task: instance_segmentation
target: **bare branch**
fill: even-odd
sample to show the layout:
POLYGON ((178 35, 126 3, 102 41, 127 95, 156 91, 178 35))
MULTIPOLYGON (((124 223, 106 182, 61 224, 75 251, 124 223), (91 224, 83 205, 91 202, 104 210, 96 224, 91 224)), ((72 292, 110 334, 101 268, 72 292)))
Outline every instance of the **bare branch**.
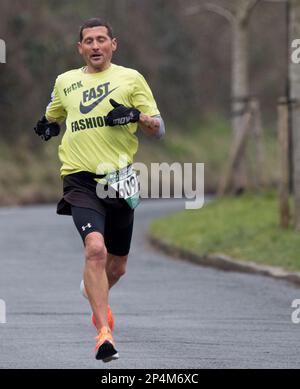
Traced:
POLYGON ((207 9, 205 10, 209 11, 214 12, 226 18, 230 23, 234 22, 235 18, 234 14, 230 12, 227 8, 222 7, 212 3, 208 3, 203 6, 207 9))
POLYGON ((208 11, 213 12, 219 15, 224 17, 229 23, 233 23, 235 20, 235 16, 229 9, 225 8, 213 3, 204 3, 206 4, 189 7, 185 12, 186 15, 189 16, 196 14, 202 11, 208 11))
POLYGON ((250 1, 248 6, 247 8, 247 12, 249 16, 250 14, 259 2, 261 2, 261 0, 252 0, 253 1, 250 1))
POLYGON ((249 2, 247 3, 245 3, 245 7, 241 9, 238 18, 240 23, 247 23, 250 17, 252 12, 259 2, 261 2, 261 0, 249 0, 249 2))
POLYGON ((249 20, 251 14, 254 9, 258 4, 259 2, 263 2, 276 3, 286 4, 288 0, 251 0, 247 7, 245 11, 245 13, 242 19, 242 22, 247 22, 247 20, 249 20))

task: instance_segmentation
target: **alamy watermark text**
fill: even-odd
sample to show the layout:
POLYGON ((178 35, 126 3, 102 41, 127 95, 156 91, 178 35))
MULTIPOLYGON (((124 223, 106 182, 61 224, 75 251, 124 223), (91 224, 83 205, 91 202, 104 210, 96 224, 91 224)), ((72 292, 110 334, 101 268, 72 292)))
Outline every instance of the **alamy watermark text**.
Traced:
POLYGON ((6 63, 6 44, 4 40, 0 39, 0 63, 6 63))
POLYGON ((0 324, 5 324, 6 322, 6 305, 5 301, 0 299, 0 324))

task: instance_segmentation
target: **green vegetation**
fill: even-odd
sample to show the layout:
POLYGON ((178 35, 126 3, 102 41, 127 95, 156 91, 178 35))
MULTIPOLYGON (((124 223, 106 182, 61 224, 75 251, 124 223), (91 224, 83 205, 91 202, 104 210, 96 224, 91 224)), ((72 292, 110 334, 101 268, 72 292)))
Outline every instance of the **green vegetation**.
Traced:
MULTIPOLYGON (((209 117, 204 121, 197 125, 193 124, 180 128, 178 128, 167 125, 167 133, 166 137, 158 142, 156 140, 142 141, 140 145, 141 147, 137 155, 137 160, 148 163, 153 162, 178 162, 182 163, 189 162, 198 162, 205 163, 205 189, 206 193, 215 193, 219 180, 224 171, 224 168, 228 160, 232 139, 232 131, 229 121, 216 115, 213 117, 209 117)), ((266 129, 264 136, 265 162, 264 160, 264 174, 267 186, 271 186, 278 180, 277 155, 277 138, 275 133, 266 129)), ((247 146, 247 174, 249 181, 248 188, 255 188, 256 180, 256 153, 253 138, 249 138, 247 146)))
POLYGON ((2 143, 0 147, 0 162, 1 166, 0 175, 0 205, 10 205, 52 202, 57 200, 61 193, 61 181, 59 175, 60 164, 58 160, 57 153, 58 139, 53 140, 44 144, 40 140, 39 145, 30 145, 24 138, 16 143, 13 149, 2 143), (31 149, 35 147, 35 152, 31 149))
POLYGON ((273 194, 252 195, 248 194, 237 198, 225 198, 206 204, 201 210, 186 210, 176 214, 156 220, 150 227, 150 234, 165 243, 202 256, 215 253, 222 253, 239 260, 251 261, 261 264, 279 266, 291 271, 300 271, 300 261, 299 257, 300 245, 299 232, 292 230, 283 230, 279 228, 277 197, 273 194))
MULTIPOLYGON (((57 151, 58 139, 43 144, 32 132, 33 126, 42 115, 49 101, 56 77, 65 71, 82 66, 83 62, 76 48, 78 30, 83 21, 92 16, 100 16, 111 22, 118 40, 118 49, 113 60, 117 64, 133 68, 141 72, 149 83, 167 125, 167 138, 161 142, 146 140, 141 135, 141 145, 136 160, 142 162, 204 162, 206 166, 206 192, 214 192, 228 156, 231 134, 229 123, 222 115, 230 114, 230 97, 231 37, 229 24, 217 17, 205 12, 186 17, 187 2, 180 0, 167 1, 163 0, 142 1, 130 0, 77 0, 63 2, 58 0, 22 1, 12 0, 1 2, 0 25, 0 38, 7 42, 7 64, 2 64, 0 74, 0 164, 0 205, 56 201, 61 192, 57 151), (144 44, 138 44, 137 37, 144 44), (203 120, 210 115, 211 119, 203 120)), ((255 43, 249 52, 249 64, 251 68, 251 94, 258 96, 261 105, 263 121, 275 123, 277 117, 276 104, 277 98, 283 94, 286 76, 285 55, 278 55, 274 64, 274 52, 285 53, 285 25, 281 6, 271 7, 262 5, 251 21, 251 42, 255 43)), ((268 184, 276 182, 276 140, 274 134, 269 134, 266 140, 267 154, 264 168, 268 184)), ((256 157, 251 146, 248 150, 249 177, 254 177, 256 157)))
MULTIPOLYGON (((42 142, 32 131, 31 136, 18 139, 14 146, 7 146, 4 142, 0 146, 0 161, 2 169, 0 171, 0 205, 25 204, 37 202, 55 202, 61 194, 61 181, 59 175, 60 163, 56 152, 61 139, 52 138, 49 142, 42 142)), ((224 119, 215 117, 208 119, 198 126, 194 125, 178 128, 167 124, 167 136, 163 140, 150 139, 140 134, 140 145, 135 161, 143 162, 148 165, 152 162, 195 162, 205 162, 205 191, 211 193, 215 192, 219 178, 222 173, 229 154, 231 135, 230 123, 224 119)), ((276 137, 269 132, 265 138, 266 150, 265 175, 270 186, 276 180, 277 169, 273 169, 276 165, 277 145, 276 137)), ((254 177, 255 165, 255 150, 250 140, 248 151, 248 163, 249 177, 254 177)))

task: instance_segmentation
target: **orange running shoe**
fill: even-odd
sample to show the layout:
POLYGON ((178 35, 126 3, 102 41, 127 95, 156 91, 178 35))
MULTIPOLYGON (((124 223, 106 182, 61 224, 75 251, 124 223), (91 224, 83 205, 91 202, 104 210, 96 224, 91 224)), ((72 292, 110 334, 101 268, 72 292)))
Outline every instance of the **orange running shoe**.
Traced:
MULTIPOLYGON (((112 333, 114 330, 114 316, 112 311, 109 305, 108 306, 107 316, 108 320, 108 324, 111 331, 112 333)), ((94 313, 92 313, 91 318, 92 323, 97 329, 96 325, 96 321, 94 313)))
POLYGON ((111 332, 108 327, 102 327, 98 335, 95 339, 97 343, 96 342, 95 353, 95 357, 97 360, 101 360, 106 363, 119 358, 118 352, 117 352, 111 332))

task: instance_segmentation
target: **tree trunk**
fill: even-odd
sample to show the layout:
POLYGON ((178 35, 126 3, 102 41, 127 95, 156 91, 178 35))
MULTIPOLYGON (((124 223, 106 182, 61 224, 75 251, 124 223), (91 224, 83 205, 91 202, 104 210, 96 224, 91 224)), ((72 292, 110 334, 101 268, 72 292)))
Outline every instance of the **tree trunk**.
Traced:
MULTIPOLYGON (((248 44, 248 29, 250 16, 253 10, 259 2, 259 0, 239 0, 231 9, 215 3, 206 3, 203 8, 209 11, 214 12, 226 18, 231 25, 232 33, 232 71, 231 86, 232 110, 233 144, 238 143, 239 135, 243 129, 243 125, 247 116, 247 111, 250 111, 250 106, 248 64, 249 49, 248 44)), ((240 160, 238 165, 234 166, 233 177, 233 191, 238 194, 244 191, 247 186, 245 156, 241 154, 240 160)), ((201 9, 200 5, 197 9, 201 9)))
POLYGON ((253 124, 253 112, 250 110, 248 110, 243 117, 244 120, 242 126, 233 141, 228 165, 226 168, 225 173, 221 178, 217 194, 219 197, 224 195, 233 177, 233 174, 237 166, 240 166, 240 162, 245 152, 246 143, 248 138, 249 133, 253 124))
POLYGON ((280 218, 280 226, 286 230, 289 226, 289 220, 290 216, 289 205, 289 160, 288 156, 289 144, 289 113, 288 102, 286 98, 281 98, 278 103, 278 129, 279 151, 279 169, 280 173, 279 182, 279 196, 280 218))
POLYGON ((267 184, 266 185, 265 164, 265 156, 263 131, 261 113, 259 100, 255 99, 251 99, 251 110, 254 116, 253 121, 253 132, 255 143, 255 182, 256 190, 258 191, 266 188, 267 184))
MULTIPOLYGON (((234 137, 235 139, 241 130, 244 120, 244 116, 247 108, 249 93, 248 64, 248 38, 247 23, 236 18, 232 26, 232 114, 233 112, 232 122, 234 137)), ((247 184, 246 179, 245 159, 242 158, 239 165, 236 167, 233 178, 234 191, 237 193, 244 190, 247 184)))
MULTIPOLYGON (((291 124, 292 122, 293 156, 293 167, 294 165, 293 183, 295 203, 295 228, 300 231, 300 68, 299 64, 295 64, 290 60, 290 77, 291 83, 290 87, 291 93, 291 98, 293 102, 292 111, 292 117, 291 124)), ((291 41, 300 37, 300 2, 297 0, 291 0, 291 11, 290 19, 291 23, 290 30, 290 35, 291 41)))

